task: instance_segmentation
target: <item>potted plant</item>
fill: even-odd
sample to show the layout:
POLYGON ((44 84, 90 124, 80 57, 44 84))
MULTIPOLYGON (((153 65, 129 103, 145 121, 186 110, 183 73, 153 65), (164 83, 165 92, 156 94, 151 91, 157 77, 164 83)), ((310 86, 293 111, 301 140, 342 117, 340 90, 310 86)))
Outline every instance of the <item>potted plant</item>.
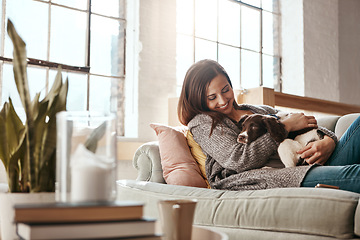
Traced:
POLYGON ((16 31, 12 22, 8 19, 7 31, 13 43, 14 48, 13 57, 13 65, 14 77, 17 88, 26 116, 26 120, 24 124, 15 111, 11 98, 4 104, 0 114, 0 157, 5 167, 7 173, 9 188, 9 192, 55 192, 56 144, 56 113, 66 110, 66 101, 68 89, 68 80, 63 83, 60 69, 59 69, 52 87, 48 94, 40 101, 40 93, 37 93, 33 100, 30 99, 29 86, 27 75, 27 66, 26 45, 16 31))
POLYGON ((9 192, 14 194, 4 193, 0 195, 1 239, 11 239, 16 238, 15 227, 13 223, 14 215, 12 205, 16 203, 29 202, 51 202, 55 201, 55 193, 56 139, 56 114, 61 111, 66 110, 66 102, 68 90, 68 79, 63 84, 60 68, 58 71, 53 85, 51 89, 41 101, 40 98, 40 92, 36 94, 33 100, 30 99, 29 85, 27 77, 27 66, 26 45, 16 31, 14 26, 10 20, 8 20, 7 31, 12 41, 14 47, 13 56, 13 68, 15 83, 25 112, 26 118, 24 124, 21 120, 15 110, 11 98, 5 103, 0 113, 0 158, 4 165, 6 170, 9 188, 9 192), (38 193, 40 192, 50 192, 52 193, 32 194, 28 193, 38 193))

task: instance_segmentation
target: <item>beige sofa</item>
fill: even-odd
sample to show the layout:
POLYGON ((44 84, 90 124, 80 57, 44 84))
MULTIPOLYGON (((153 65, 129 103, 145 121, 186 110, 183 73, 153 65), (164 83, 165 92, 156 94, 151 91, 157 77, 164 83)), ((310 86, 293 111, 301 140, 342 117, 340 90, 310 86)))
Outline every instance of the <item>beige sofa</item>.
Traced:
MULTIPOLYGON (((297 239, 301 240, 314 239, 319 240, 324 239, 360 239, 360 209, 359 200, 360 194, 340 190, 311 188, 283 188, 266 190, 246 191, 230 191, 171 185, 166 184, 162 176, 162 169, 159 152, 158 142, 150 142, 141 146, 134 155, 133 163, 138 171, 138 180, 117 180, 118 194, 118 199, 127 200, 141 200, 146 203, 145 215, 158 218, 157 201, 161 199, 197 199, 198 201, 194 220, 194 224, 208 227, 227 233, 230 239, 244 239, 248 240, 255 239, 297 239)), ((326 117, 318 120, 318 124, 334 131, 340 137, 351 123, 359 114, 350 114, 342 117, 326 117)))

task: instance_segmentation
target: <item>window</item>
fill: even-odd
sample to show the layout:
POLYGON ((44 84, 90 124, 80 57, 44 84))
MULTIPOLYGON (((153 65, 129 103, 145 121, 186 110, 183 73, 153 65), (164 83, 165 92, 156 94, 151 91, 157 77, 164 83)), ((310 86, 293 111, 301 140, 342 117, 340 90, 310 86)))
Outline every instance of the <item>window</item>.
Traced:
POLYGON ((12 43, 6 32, 7 19, 9 18, 27 45, 28 67, 28 76, 31 98, 39 91, 43 96, 51 87, 57 71, 57 66, 62 66, 63 78, 69 77, 69 88, 67 104, 67 110, 81 111, 86 110, 108 112, 116 112, 118 119, 118 135, 124 135, 124 96, 123 92, 125 77, 125 0, 70 0, 3 0, 0 12, 1 16, 0 61, 0 72, 1 100, 2 104, 11 97, 19 115, 22 107, 13 78, 12 67, 12 43))
POLYGON ((278 45, 279 37, 278 23, 280 16, 278 10, 278 0, 248 0, 244 1, 226 0, 177 0, 177 77, 178 93, 180 93, 183 79, 187 70, 191 64, 205 58, 216 60, 225 68, 231 78, 234 89, 244 89, 263 86, 280 90, 280 58, 278 45))

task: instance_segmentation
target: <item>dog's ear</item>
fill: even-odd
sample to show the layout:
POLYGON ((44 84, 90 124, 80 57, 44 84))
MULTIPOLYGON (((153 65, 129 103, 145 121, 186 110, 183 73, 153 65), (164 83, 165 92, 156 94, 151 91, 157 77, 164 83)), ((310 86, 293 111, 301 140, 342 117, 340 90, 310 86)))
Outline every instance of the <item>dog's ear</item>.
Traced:
POLYGON ((287 132, 285 128, 284 124, 277 120, 273 117, 266 117, 262 120, 265 125, 272 138, 277 142, 279 143, 283 141, 287 136, 287 132))
POLYGON ((242 125, 245 120, 250 116, 246 114, 246 115, 241 116, 240 120, 236 123, 236 125, 240 130, 241 132, 242 130, 242 125))

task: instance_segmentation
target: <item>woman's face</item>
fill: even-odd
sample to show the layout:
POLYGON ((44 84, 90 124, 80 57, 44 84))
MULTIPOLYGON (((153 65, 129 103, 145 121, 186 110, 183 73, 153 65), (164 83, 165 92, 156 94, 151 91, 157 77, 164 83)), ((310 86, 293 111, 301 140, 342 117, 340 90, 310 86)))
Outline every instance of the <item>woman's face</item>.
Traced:
POLYGON ((207 105, 210 110, 222 113, 226 115, 230 115, 233 109, 234 95, 233 89, 231 87, 225 76, 221 74, 219 74, 213 79, 211 81, 208 87, 207 92, 207 105))

